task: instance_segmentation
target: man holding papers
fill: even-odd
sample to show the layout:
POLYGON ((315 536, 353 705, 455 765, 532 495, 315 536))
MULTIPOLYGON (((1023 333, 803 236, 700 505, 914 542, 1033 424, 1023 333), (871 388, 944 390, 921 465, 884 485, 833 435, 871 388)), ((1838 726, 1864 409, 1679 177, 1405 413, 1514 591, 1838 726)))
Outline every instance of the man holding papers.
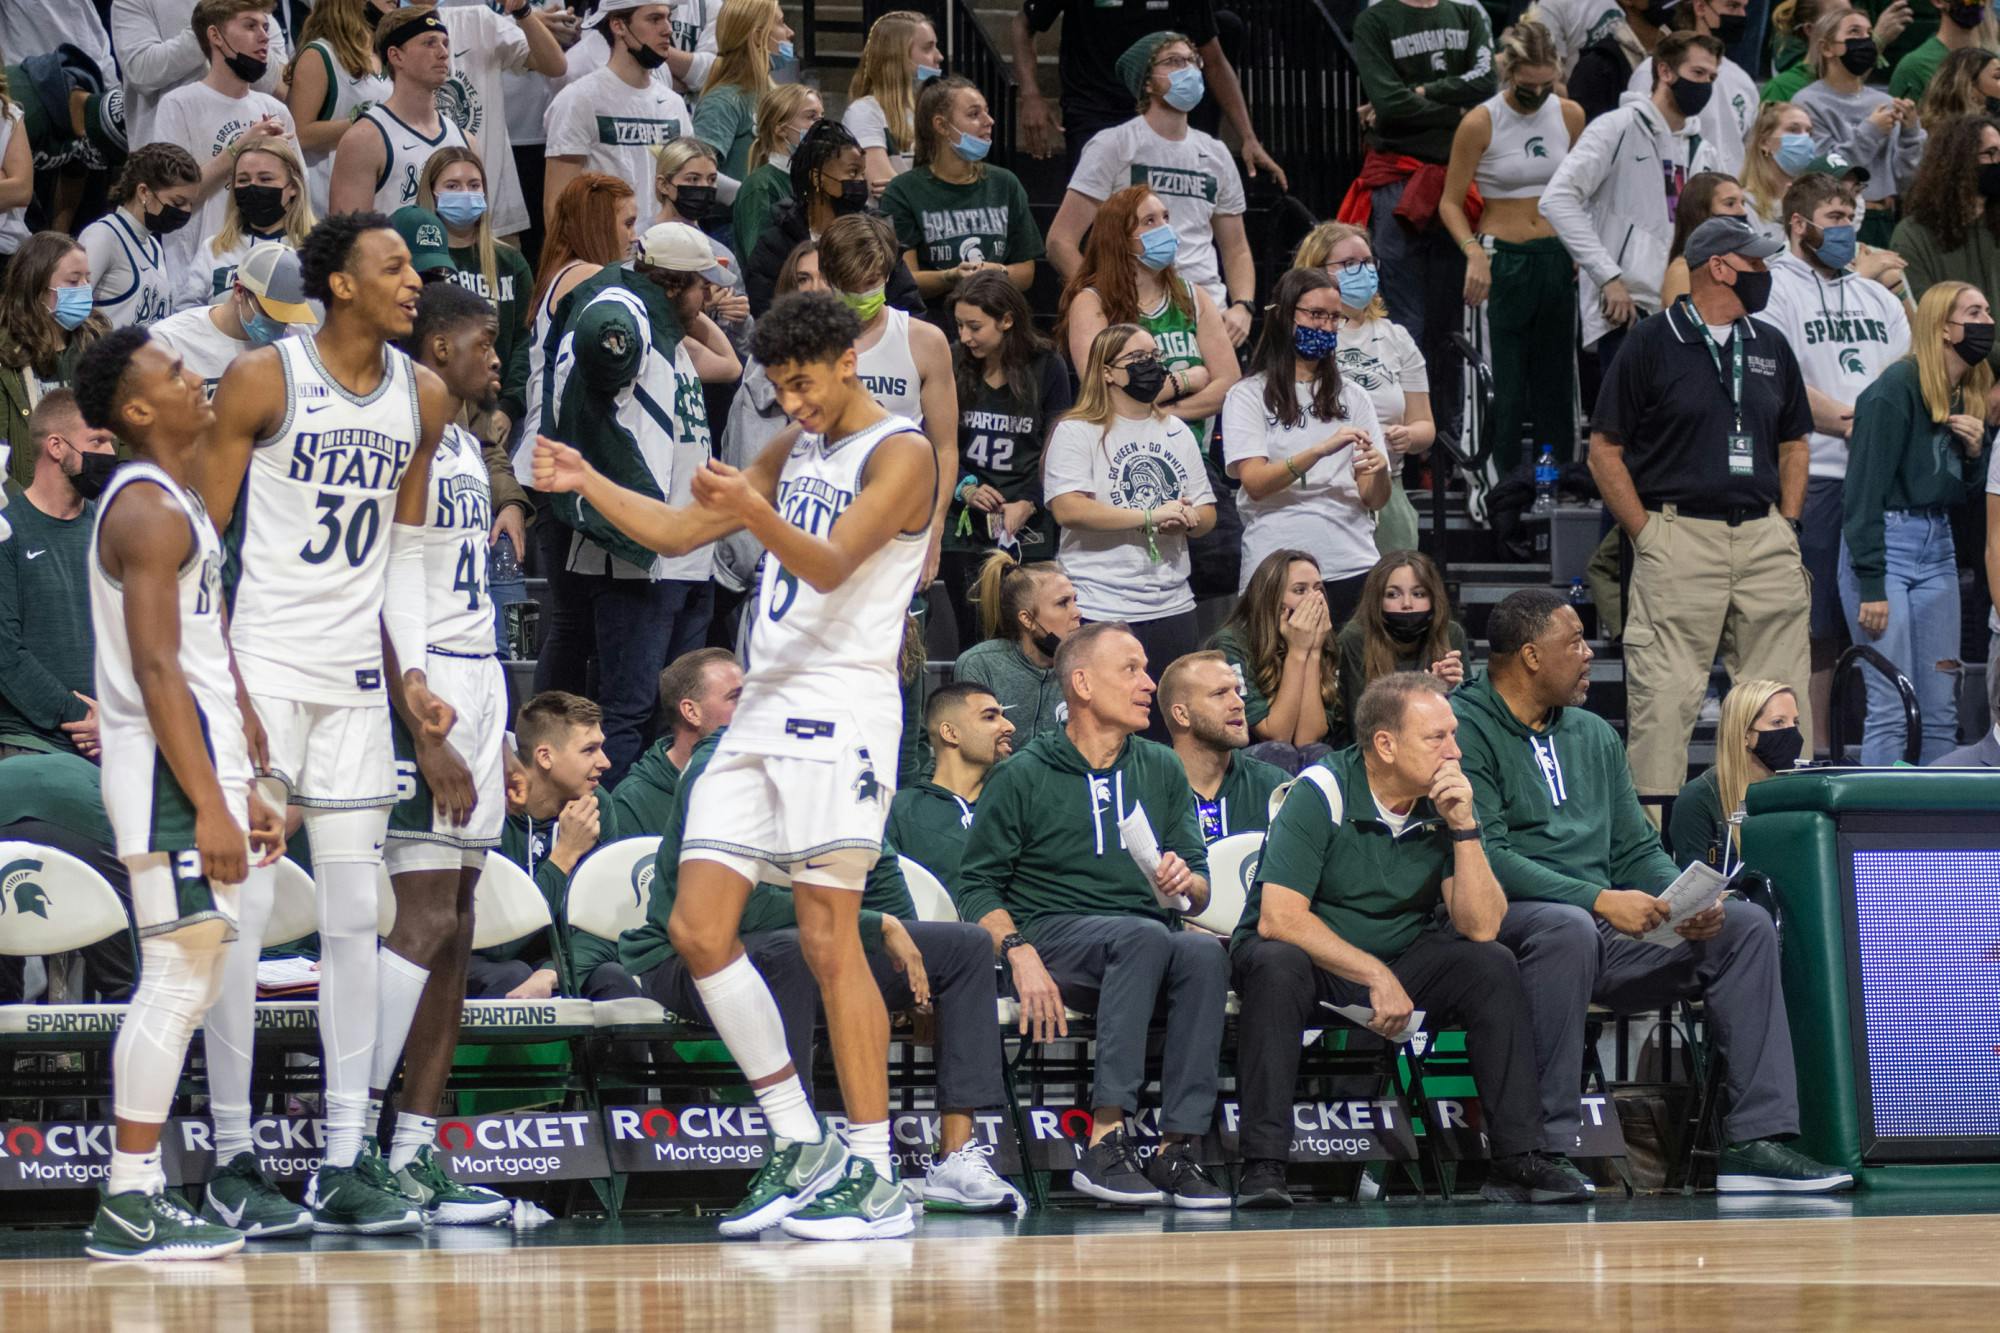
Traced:
POLYGON ((1406 1040, 1418 1011, 1464 1028, 1493 1161, 1482 1196, 1503 1202, 1585 1202, 1591 1187, 1572 1166, 1534 1151, 1539 1129, 1532 1029, 1515 959, 1493 939, 1508 906, 1482 849, 1472 792, 1459 768, 1455 720, 1442 682, 1425 672, 1383 676, 1367 687, 1353 712, 1356 746, 1333 754, 1302 771, 1271 822, 1261 863, 1231 945, 1242 1008, 1238 1028, 1243 1168, 1236 1197, 1239 1208, 1283 1208, 1293 1203, 1285 1181, 1302 1032, 1328 1023, 1320 1004, 1367 1008, 1367 1027, 1392 1040, 1406 1040), (1450 925, 1436 918, 1442 902, 1450 925))
POLYGON ((1227 1209, 1230 1195, 1198 1164, 1192 1149, 1214 1119, 1227 987, 1227 958, 1214 937, 1180 930, 1177 911, 1199 911, 1208 903, 1207 862, 1193 795, 1174 751, 1143 738, 1155 690, 1140 642, 1119 622, 1098 622, 1076 630, 1058 648, 1053 667, 1069 708, 1065 726, 1041 733, 993 771, 981 794, 953 893, 963 919, 985 926, 1011 973, 1026 1027, 1039 1041, 1066 1030, 1064 1007, 1095 1012, 1097 1041, 1090 1143, 1072 1177, 1077 1190, 1112 1203, 1227 1209), (1160 1150, 1142 1167, 1126 1121, 1139 1108, 1149 1024, 1163 1006, 1166 1022, 1160 1150))
POLYGON ((1517 956, 1532 1015, 1541 1089, 1543 1152, 1566 1153, 1577 1143, 1585 1013, 1592 1001, 1623 1011, 1648 1011, 1681 998, 1701 998, 1726 1066, 1724 1146, 1717 1186, 1723 1192, 1823 1192, 1851 1188, 1852 1177, 1799 1154, 1781 1142, 1799 1130, 1795 1074, 1773 922, 1762 909, 1738 900, 1721 900, 1681 920, 1663 945, 1641 939, 1669 921, 1669 902, 1660 896, 1678 877, 1634 791, 1623 747, 1610 725, 1583 708, 1592 656, 1579 619, 1561 592, 1531 589, 1513 593, 1494 609, 1487 629, 1491 647, 1487 674, 1457 690, 1451 702, 1462 726, 1463 767, 1475 791, 1488 857, 1510 903, 1497 938, 1517 956))

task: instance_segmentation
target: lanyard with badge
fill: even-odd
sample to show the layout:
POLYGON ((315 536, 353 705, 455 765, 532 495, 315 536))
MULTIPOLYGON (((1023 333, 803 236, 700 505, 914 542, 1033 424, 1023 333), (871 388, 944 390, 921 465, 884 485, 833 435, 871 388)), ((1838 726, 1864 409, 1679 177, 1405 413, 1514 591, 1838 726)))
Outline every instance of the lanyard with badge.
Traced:
POLYGON ((1730 475, 1742 477, 1753 476, 1755 471, 1753 438, 1744 430, 1742 412, 1744 364, 1744 332, 1738 329, 1731 338, 1732 371, 1725 373, 1722 362, 1722 351, 1690 300, 1683 297, 1685 313, 1700 333, 1715 366, 1718 376, 1730 393, 1734 427, 1728 436, 1728 465, 1730 475))

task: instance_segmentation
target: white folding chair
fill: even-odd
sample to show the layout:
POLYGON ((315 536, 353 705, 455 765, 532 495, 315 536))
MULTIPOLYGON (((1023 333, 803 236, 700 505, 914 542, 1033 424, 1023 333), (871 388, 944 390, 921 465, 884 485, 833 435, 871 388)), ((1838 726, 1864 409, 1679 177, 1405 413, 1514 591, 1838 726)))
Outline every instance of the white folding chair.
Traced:
POLYGON ((309 872, 288 857, 281 857, 274 865, 273 907, 260 943, 266 948, 290 943, 316 933, 319 927, 315 884, 309 872))
POLYGON ((475 887, 473 949, 480 950, 512 942, 553 925, 548 905, 534 881, 523 869, 496 852, 489 852, 484 869, 475 887))
POLYGON ((392 878, 385 864, 380 868, 378 879, 378 936, 385 939, 392 933, 397 915, 397 905, 392 878))
MULTIPOLYGON (((25 841, 0 841, 0 954, 28 958, 44 958, 88 947, 116 934, 133 932, 124 904, 108 881, 87 863, 59 849, 25 841)), ((114 1038, 126 1008, 123 1004, 19 1004, 0 1006, 0 1040, 13 1043, 102 1046, 114 1038)))
POLYGON ((639 836, 618 840, 599 847, 579 865, 570 882, 565 913, 568 926, 602 939, 615 941, 624 931, 645 925, 648 898, 661 837, 639 836))
POLYGON ((917 914, 917 920, 925 922, 956 922, 961 920, 955 904, 946 888, 930 870, 906 855, 898 856, 898 862, 917 914))
POLYGON ((1246 832, 1225 837, 1207 847, 1210 899, 1202 911, 1184 918, 1188 923, 1226 937, 1233 932, 1241 916, 1260 858, 1265 835, 1261 832, 1246 832))

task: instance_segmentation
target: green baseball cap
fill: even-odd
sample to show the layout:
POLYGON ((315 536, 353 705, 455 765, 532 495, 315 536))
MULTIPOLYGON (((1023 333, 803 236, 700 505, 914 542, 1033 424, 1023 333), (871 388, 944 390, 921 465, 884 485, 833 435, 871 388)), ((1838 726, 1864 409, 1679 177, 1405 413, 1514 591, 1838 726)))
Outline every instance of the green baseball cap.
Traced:
POLYGON ((1865 168, 1853 162, 1837 150, 1828 152, 1815 158, 1801 171, 1800 175, 1821 174, 1844 180, 1850 180, 1865 186, 1871 178, 1871 173, 1865 168))
POLYGON ((414 206, 398 209, 391 217, 392 224, 405 241, 411 252, 413 265, 421 276, 438 271, 452 272, 456 267, 449 254, 446 228, 435 212, 414 206))

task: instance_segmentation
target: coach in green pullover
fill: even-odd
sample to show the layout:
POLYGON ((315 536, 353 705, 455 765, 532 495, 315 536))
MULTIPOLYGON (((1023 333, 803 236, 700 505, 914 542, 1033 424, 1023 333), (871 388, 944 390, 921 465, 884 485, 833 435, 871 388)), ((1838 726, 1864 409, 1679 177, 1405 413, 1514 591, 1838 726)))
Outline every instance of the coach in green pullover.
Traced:
POLYGON ((1629 1012, 1654 1010, 1680 999, 1701 998, 1726 1063, 1725 1148, 1717 1171, 1720 1191, 1816 1192, 1852 1187, 1852 1176, 1813 1161, 1778 1141, 1798 1133, 1797 1083, 1771 916, 1747 902, 1727 900, 1682 922, 1672 948, 1636 940, 1665 920, 1665 910, 1654 895, 1678 874, 1637 800, 1620 740, 1606 722, 1583 709, 1592 655, 1575 610, 1552 588, 1512 593, 1494 609, 1487 628, 1491 651, 1487 672, 1452 695, 1464 770, 1474 789, 1489 860, 1510 901, 1497 938, 1516 954, 1534 1025, 1543 1117, 1541 1149, 1549 1153, 1573 1152, 1580 1128, 1578 1091, 1587 1007, 1594 1002, 1629 1012))
POLYGON ((1087 624, 1064 640, 1054 659, 1069 711, 1065 727, 1038 736, 991 775, 980 800, 954 894, 962 917, 985 927, 1012 971, 1017 991, 1039 1040, 1062 1026, 1064 997, 1097 1013, 1092 1142, 1072 1178, 1078 1189, 1107 1201, 1226 1208, 1228 1197, 1195 1163, 1186 1141, 1204 1135, 1213 1120, 1227 985, 1227 960, 1214 938, 1179 930, 1177 916, 1155 896, 1183 897, 1195 912, 1208 903, 1207 859, 1188 782, 1172 750, 1137 736, 1149 723, 1154 687, 1140 642, 1119 622, 1087 624), (1164 994, 1167 1013, 1161 1125, 1165 1144, 1142 1172, 1123 1121, 1138 1110, 1149 1024, 1164 994), (1142 813, 1163 855, 1150 881, 1127 849, 1119 822, 1142 813))

